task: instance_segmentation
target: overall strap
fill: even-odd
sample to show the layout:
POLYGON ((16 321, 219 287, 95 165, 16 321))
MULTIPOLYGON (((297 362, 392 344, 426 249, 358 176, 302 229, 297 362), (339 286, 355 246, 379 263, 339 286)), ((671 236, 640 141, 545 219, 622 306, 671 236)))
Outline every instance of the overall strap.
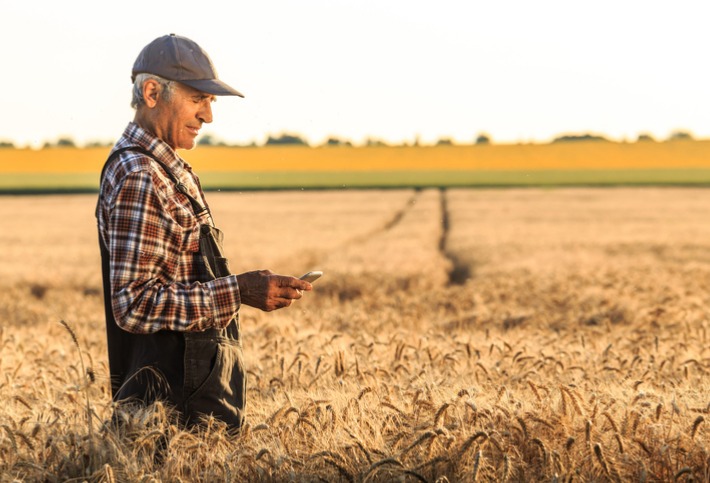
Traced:
POLYGON ((176 190, 187 197, 191 204, 195 215, 198 216, 203 212, 207 210, 207 208, 191 195, 186 187, 169 168, 166 164, 149 151, 139 146, 129 146, 120 148, 111 153, 103 167, 101 175, 101 179, 103 179, 105 171, 110 162, 124 152, 131 151, 138 152, 151 158, 159 164, 163 170, 175 185, 176 190))

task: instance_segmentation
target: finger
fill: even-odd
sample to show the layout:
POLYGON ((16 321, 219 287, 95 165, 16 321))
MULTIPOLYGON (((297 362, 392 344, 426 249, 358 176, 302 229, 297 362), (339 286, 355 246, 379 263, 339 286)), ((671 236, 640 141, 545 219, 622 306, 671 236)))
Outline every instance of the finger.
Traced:
POLYGON ((282 293, 274 296, 270 297, 268 303, 276 309, 280 308, 287 307, 291 304, 295 297, 291 296, 296 294, 295 293, 291 294, 282 293))
POLYGON ((303 291, 295 288, 289 287, 284 287, 286 288, 281 288, 272 292, 272 297, 277 298, 292 299, 296 299, 302 296, 303 291))
POLYGON ((295 281, 291 286, 291 287, 300 291, 311 291, 312 287, 311 283, 305 281, 300 279, 292 279, 295 281))
POLYGON ((292 302, 292 299, 284 298, 279 298, 281 299, 277 299, 276 305, 277 307, 275 308, 285 308, 290 306, 292 302))
POLYGON ((286 292, 283 296, 284 298, 291 299, 300 299, 303 295, 303 291, 301 290, 291 288, 286 291, 286 292))
POLYGON ((278 286, 283 288, 287 287, 296 289, 301 290, 308 291, 312 290, 312 286, 308 281, 302 280, 298 278, 286 276, 279 276, 277 280, 278 286))

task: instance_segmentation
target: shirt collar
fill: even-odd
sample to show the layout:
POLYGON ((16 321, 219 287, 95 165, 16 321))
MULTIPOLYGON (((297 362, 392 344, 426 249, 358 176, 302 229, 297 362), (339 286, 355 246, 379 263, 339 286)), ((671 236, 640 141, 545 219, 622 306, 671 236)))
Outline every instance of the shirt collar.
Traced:
POLYGON ((123 135, 127 145, 136 145, 153 153, 158 159, 166 164, 173 172, 178 177, 185 168, 189 166, 169 145, 159 138, 134 122, 130 122, 126 128, 123 135))

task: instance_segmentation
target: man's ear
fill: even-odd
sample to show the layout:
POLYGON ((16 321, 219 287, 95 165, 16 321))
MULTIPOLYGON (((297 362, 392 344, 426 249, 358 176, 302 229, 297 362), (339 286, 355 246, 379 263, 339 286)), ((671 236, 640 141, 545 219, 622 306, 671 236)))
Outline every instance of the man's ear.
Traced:
POLYGON ((149 79, 144 82, 142 92, 143 98, 147 107, 152 108, 157 104, 161 88, 160 84, 156 81, 152 79, 149 79))

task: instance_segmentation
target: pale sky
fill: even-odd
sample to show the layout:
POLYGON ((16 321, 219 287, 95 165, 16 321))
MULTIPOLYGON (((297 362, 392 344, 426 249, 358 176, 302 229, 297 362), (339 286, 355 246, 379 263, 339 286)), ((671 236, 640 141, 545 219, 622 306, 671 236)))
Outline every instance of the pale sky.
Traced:
POLYGON ((332 136, 360 143, 370 136, 394 143, 419 140, 427 144, 445 136, 459 142, 470 142, 483 131, 495 142, 545 142, 561 134, 593 132, 615 139, 634 140, 642 132, 664 140, 673 130, 686 130, 699 138, 710 137, 710 0, 602 0, 581 2, 573 0, 310 0, 196 1, 0 0, 0 43, 3 47, 0 107, 0 140, 35 146, 67 136, 78 142, 115 140, 133 116, 130 104, 130 71, 141 48, 156 37, 173 32, 193 39, 209 53, 221 78, 244 93, 245 99, 222 97, 214 106, 214 122, 202 130, 230 143, 263 142, 269 134, 297 133, 315 145, 332 136))

